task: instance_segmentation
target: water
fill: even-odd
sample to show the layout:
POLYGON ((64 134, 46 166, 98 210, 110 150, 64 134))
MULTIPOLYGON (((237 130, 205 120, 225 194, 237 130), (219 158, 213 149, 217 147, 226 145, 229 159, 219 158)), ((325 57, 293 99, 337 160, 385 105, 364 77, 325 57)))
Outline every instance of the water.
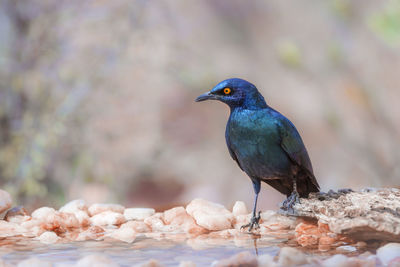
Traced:
POLYGON ((312 249, 299 247, 289 234, 285 235, 283 231, 278 234, 264 235, 260 236, 243 233, 234 237, 225 237, 211 234, 207 235, 193 236, 182 234, 149 233, 139 235, 133 243, 126 243, 109 238, 99 241, 88 241, 76 242, 64 241, 56 244, 46 245, 33 238, 19 237, 11 237, 0 239, 0 257, 8 264, 16 265, 21 261, 32 257, 36 257, 44 261, 53 263, 56 267, 60 265, 72 265, 87 255, 98 254, 106 256, 121 266, 131 266, 147 262, 151 259, 157 260, 165 266, 178 266, 181 261, 192 261, 198 266, 210 266, 213 262, 224 259, 241 252, 246 251, 258 256, 266 254, 273 256, 277 255, 282 246, 294 246, 306 253, 310 257, 321 259, 338 253, 356 257, 367 250, 374 252, 374 248, 369 247, 359 248, 343 245, 338 250, 334 247, 327 251, 321 251, 317 247, 312 249))
POLYGON ((11 239, 3 240, 0 248, 1 258, 7 263, 14 265, 25 259, 32 257, 36 257, 42 260, 50 262, 56 266, 60 264, 74 264, 80 259, 88 255, 95 254, 107 255, 112 261, 122 266, 131 266, 136 264, 145 263, 151 259, 155 259, 167 266, 177 266, 182 261, 191 261, 196 263, 196 266, 209 266, 214 261, 227 258, 240 252, 248 251, 256 255, 268 254, 273 256, 277 255, 279 248, 276 243, 283 240, 259 239, 253 239, 249 238, 241 240, 241 245, 235 244, 235 240, 225 240, 224 245, 217 245, 221 240, 216 239, 202 240, 198 240, 198 245, 194 242, 190 243, 167 239, 158 239, 142 237, 137 239, 131 244, 113 241, 89 241, 46 245, 34 240, 11 239))

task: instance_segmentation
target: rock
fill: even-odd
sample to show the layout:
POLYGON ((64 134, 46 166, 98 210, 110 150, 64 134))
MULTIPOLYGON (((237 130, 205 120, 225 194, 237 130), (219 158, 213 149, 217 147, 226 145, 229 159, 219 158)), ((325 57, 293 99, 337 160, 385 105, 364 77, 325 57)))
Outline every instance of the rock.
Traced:
POLYGON ((345 257, 347 256, 341 254, 337 254, 323 261, 322 264, 323 267, 345 267, 349 266, 348 263, 348 257, 345 257))
POLYGON ((400 267, 400 256, 398 257, 397 257, 389 262, 388 265, 388 267, 400 267))
POLYGON ((90 225, 90 218, 87 212, 79 210, 74 212, 73 213, 78 221, 81 227, 85 227, 89 225, 90 225))
POLYGON ((150 227, 152 232, 168 232, 177 231, 177 227, 173 225, 165 225, 164 221, 163 220, 163 213, 155 213, 155 214, 145 219, 144 222, 146 224, 150 227))
POLYGON ((273 256, 272 256, 268 254, 263 254, 265 255, 260 255, 258 258, 258 267, 277 267, 278 265, 274 260, 273 256))
POLYGON ((59 211, 63 213, 70 213, 74 214, 80 226, 83 227, 88 226, 90 223, 88 212, 88 207, 85 201, 81 199, 77 199, 69 202, 60 208, 59 211))
POLYGON ((17 267, 50 267, 53 265, 49 262, 45 261, 39 259, 35 257, 31 257, 33 258, 29 258, 18 263, 17 267))
POLYGON ((48 207, 43 207, 36 210, 32 213, 32 218, 41 221, 41 226, 44 230, 51 231, 55 231, 61 233, 65 232, 67 229, 74 228, 78 228, 80 225, 77 219, 74 214, 70 213, 59 212, 52 208, 48 207))
POLYGON ((349 190, 340 190, 336 192, 331 191, 327 193, 311 193, 308 199, 301 199, 301 203, 294 206, 295 213, 300 216, 304 216, 314 218, 329 225, 330 230, 335 233, 347 235, 354 240, 366 241, 369 240, 380 240, 400 242, 400 208, 400 190, 395 188, 388 189, 367 190, 356 192, 349 190))
POLYGON ((193 217, 198 225, 203 227, 209 230, 221 230, 228 229, 232 228, 232 225, 234 218, 233 214, 227 210, 224 206, 201 199, 195 199, 190 202, 186 208, 187 213, 193 217))
POLYGON ((128 221, 120 226, 120 228, 126 228, 124 227, 131 228, 136 232, 139 233, 146 233, 151 232, 151 228, 145 223, 142 221, 128 221))
POLYGON ((122 214, 124 213, 124 209, 125 209, 122 205, 116 204, 101 204, 97 203, 99 204, 93 204, 89 207, 88 212, 88 213, 91 217, 104 212, 107 211, 109 211, 122 214))
POLYGON ((5 191, 0 189, 0 213, 2 213, 8 209, 11 208, 12 202, 12 201, 11 197, 9 193, 5 191))
POLYGON ((11 222, 0 220, 0 237, 7 237, 19 235, 24 235, 27 231, 26 229, 18 224, 11 222))
POLYGON ((125 223, 126 221, 125 217, 120 213, 118 213, 111 211, 104 211, 104 212, 97 214, 90 218, 90 221, 92 225, 98 226, 115 225, 119 225, 125 223))
POLYGON ((181 261, 179 265, 179 267, 196 267, 196 264, 194 262, 190 261, 181 261))
POLYGON ((289 216, 280 215, 274 211, 268 210, 269 211, 262 212, 260 215, 261 219, 260 220, 261 231, 265 228, 270 231, 285 230, 290 229, 294 229, 297 225, 295 217, 289 216))
POLYGON ((97 240, 102 239, 104 235, 105 232, 103 228, 99 226, 91 226, 86 230, 78 234, 78 235, 75 240, 76 241, 97 240))
POLYGON ((397 258, 398 257, 400 257, 400 243, 389 243, 381 247, 377 250, 377 256, 381 262, 385 265, 386 265, 391 261, 397 258))
POLYGON ((144 267, 163 267, 164 265, 159 262, 160 261, 153 259, 151 259, 147 262, 139 265, 137 266, 144 267))
POLYGON ((370 267, 374 267, 377 265, 375 259, 369 258, 371 259, 363 259, 354 257, 350 258, 345 256, 341 254, 337 254, 323 261, 321 264, 322 267, 370 267))
POLYGON ((347 245, 343 245, 345 246, 340 246, 335 249, 341 253, 352 252, 356 252, 357 250, 357 248, 353 246, 347 245))
POLYGON ((307 223, 300 223, 296 226, 295 231, 295 235, 297 243, 303 247, 309 247, 317 245, 319 243, 320 233, 317 226, 313 224, 307 223))
POLYGON ((61 212, 70 213, 74 213, 77 211, 82 211, 86 212, 88 211, 88 207, 86 203, 83 199, 76 199, 78 200, 73 200, 67 203, 58 210, 61 212))
POLYGON ((214 265, 212 266, 217 267, 238 267, 242 266, 251 267, 257 267, 258 265, 258 260, 256 256, 247 251, 246 251, 239 253, 227 259, 224 259, 219 261, 214 265))
POLYGON ((155 214, 155 210, 151 208, 126 208, 123 213, 127 221, 134 220, 143 220, 155 214))
POLYGON ((65 227, 68 228, 76 228, 80 227, 80 224, 78 220, 74 214, 72 213, 70 213, 58 212, 54 215, 58 217, 57 219, 59 219, 63 221, 65 227))
POLYGON ((248 215, 238 215, 235 217, 234 224, 234 228, 238 230, 241 230, 241 226, 248 224, 250 222, 252 215, 250 214, 246 214, 248 215))
POLYGON ((23 206, 17 206, 7 211, 7 212, 4 218, 4 220, 8 221, 9 222, 20 223, 30 220, 31 218, 32 217, 28 216, 27 212, 23 206))
POLYGON ((32 219, 20 223, 20 226, 25 229, 27 233, 34 236, 38 236, 45 231, 41 228, 41 226, 42 222, 36 219, 30 218, 32 219))
POLYGON ((75 267, 118 267, 119 265, 115 263, 109 258, 108 257, 101 254, 93 254, 84 257, 77 262, 74 266, 75 267))
POLYGON ((52 244, 57 242, 60 238, 53 232, 48 231, 43 233, 39 236, 39 240, 41 243, 48 244, 52 244))
POLYGON ((294 248, 290 247, 284 247, 280 250, 279 254, 278 263, 281 266, 293 266, 298 265, 305 264, 309 263, 307 261, 306 255, 300 251, 294 248))
POLYGON ((50 214, 54 214, 56 212, 54 208, 48 207, 41 207, 32 212, 31 217, 35 219, 41 220, 45 220, 50 214))
POLYGON ((208 231, 196 224, 195 220, 189 215, 183 207, 177 207, 168 210, 164 212, 163 217, 165 224, 170 225, 174 225, 178 227, 176 228, 187 233, 194 234, 200 234, 205 233, 208 231))
POLYGON ((132 228, 124 227, 126 228, 122 228, 112 231, 108 236, 115 239, 120 240, 124 242, 131 243, 136 239, 136 233, 132 228))
POLYGON ((247 215, 248 213, 247 208, 245 203, 241 201, 236 201, 234 205, 232 210, 232 214, 235 216, 242 215, 247 215))
POLYGON ((48 212, 45 211, 38 217, 41 222, 41 228, 48 231, 54 231, 58 233, 63 233, 67 231, 68 229, 77 228, 80 226, 78 221, 74 214, 70 213, 64 213, 56 211, 53 212, 49 210, 48 212))

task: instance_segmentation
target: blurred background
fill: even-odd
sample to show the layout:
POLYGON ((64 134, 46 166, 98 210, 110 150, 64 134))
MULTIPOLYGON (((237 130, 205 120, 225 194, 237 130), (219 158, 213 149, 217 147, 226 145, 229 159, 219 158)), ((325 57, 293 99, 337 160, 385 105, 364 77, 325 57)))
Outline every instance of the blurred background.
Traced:
MULTIPOLYGON (((301 134, 309 152, 317 178, 324 192, 330 189, 399 186, 400 168, 400 1, 348 0, 257 1, 223 0, 186 1, 118 0, 0 0, 0 187, 12 194, 16 203, 31 208, 41 205, 58 206, 72 199, 83 198, 90 202, 117 202, 129 207, 150 206, 161 210, 174 205, 185 204, 197 196, 231 207, 235 200, 243 200, 251 208, 254 190, 249 179, 229 156, 224 139, 225 126, 229 113, 227 106, 216 102, 195 103, 194 98, 226 78, 237 77, 247 79, 257 86, 269 104, 291 119, 301 134)), ((258 206, 263 209, 276 209, 284 197, 264 184, 258 206)))

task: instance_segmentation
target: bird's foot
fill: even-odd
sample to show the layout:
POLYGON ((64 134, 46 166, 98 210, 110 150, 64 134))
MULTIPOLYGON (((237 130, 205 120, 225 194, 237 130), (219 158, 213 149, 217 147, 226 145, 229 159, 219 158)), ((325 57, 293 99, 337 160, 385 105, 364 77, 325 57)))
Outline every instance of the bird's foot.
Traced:
POLYGON ((280 208, 281 212, 288 215, 295 215, 297 214, 295 210, 294 209, 295 204, 300 203, 300 197, 297 191, 294 191, 282 204, 280 208))
POLYGON ((248 224, 241 226, 241 230, 245 228, 249 227, 248 231, 250 234, 253 228, 255 229, 259 229, 260 228, 259 224, 261 211, 259 211, 257 216, 255 216, 255 213, 248 224))

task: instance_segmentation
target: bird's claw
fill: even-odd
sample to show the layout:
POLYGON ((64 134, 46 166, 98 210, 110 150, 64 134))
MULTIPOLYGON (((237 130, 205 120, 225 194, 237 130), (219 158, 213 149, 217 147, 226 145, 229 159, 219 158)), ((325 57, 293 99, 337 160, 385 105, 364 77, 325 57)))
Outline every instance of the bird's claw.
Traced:
POLYGON ((257 216, 253 215, 253 216, 248 224, 241 226, 241 230, 245 228, 249 227, 248 232, 250 233, 254 227, 254 229, 258 229, 260 228, 259 224, 261 211, 259 211, 257 216))
POLYGON ((286 214, 291 215, 295 215, 296 213, 294 209, 295 204, 300 203, 300 197, 296 190, 283 202, 280 208, 286 214))

